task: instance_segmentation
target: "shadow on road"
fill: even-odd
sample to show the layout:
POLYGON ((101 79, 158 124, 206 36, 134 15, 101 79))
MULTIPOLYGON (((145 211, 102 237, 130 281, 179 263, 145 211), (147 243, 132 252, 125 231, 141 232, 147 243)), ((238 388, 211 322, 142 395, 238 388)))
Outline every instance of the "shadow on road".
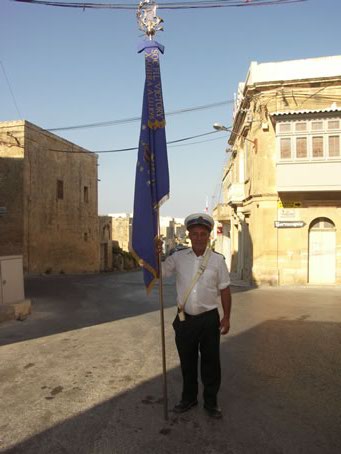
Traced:
MULTIPOLYGON (((159 298, 157 286, 148 297, 146 293, 141 270, 127 273, 107 273, 88 275, 54 275, 30 277, 25 279, 25 295, 32 300, 32 314, 25 321, 12 321, 1 324, 0 339, 0 346, 50 335, 140 315, 159 310, 159 298)), ((176 302, 174 279, 164 280, 164 308, 175 307, 176 302)), ((231 291, 246 291, 248 288, 236 288, 231 291)))
MULTIPOLYGON (((291 321, 278 319, 267 321, 233 337, 226 338, 221 347, 223 366, 223 378, 220 402, 224 412, 224 420, 212 421, 204 413, 201 405, 182 416, 171 413, 169 421, 165 422, 162 415, 161 378, 156 377, 58 424, 37 434, 4 452, 13 454, 96 453, 134 454, 165 453, 227 454, 282 453, 336 454, 341 452, 341 431, 340 381, 341 359, 340 355, 341 325, 336 323, 313 322, 304 320, 291 321)), ((168 372, 169 394, 172 407, 180 390, 180 370, 176 368, 168 372)), ((51 401, 51 408, 60 395, 51 401)))

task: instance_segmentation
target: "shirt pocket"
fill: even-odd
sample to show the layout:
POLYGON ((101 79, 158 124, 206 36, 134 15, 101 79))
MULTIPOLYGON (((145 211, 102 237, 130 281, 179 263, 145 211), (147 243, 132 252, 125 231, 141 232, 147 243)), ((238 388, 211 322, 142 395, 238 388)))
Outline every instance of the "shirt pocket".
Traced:
POLYGON ((204 288, 205 286, 207 290, 208 289, 216 291, 218 287, 217 286, 218 281, 217 276, 217 271, 213 269, 205 269, 205 270, 202 276, 202 281, 204 288))

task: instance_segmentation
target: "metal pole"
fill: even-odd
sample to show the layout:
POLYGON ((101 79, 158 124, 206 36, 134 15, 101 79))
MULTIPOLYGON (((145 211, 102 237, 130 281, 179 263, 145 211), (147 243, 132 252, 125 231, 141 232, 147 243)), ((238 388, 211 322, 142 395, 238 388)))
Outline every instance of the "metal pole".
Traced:
MULTIPOLYGON (((167 383, 166 360, 165 338, 164 317, 163 290, 162 268, 161 257, 161 252, 158 252, 159 279, 159 291, 160 313, 161 336, 162 354, 162 359, 163 381, 163 398, 164 418, 167 422, 168 418, 168 406, 167 383)), ((157 210, 158 238, 160 238, 160 224, 159 207, 157 210)))

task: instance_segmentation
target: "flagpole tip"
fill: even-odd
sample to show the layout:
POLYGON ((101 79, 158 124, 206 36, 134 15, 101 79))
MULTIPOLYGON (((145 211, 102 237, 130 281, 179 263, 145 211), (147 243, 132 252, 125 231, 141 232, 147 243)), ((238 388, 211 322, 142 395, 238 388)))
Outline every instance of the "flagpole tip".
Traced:
POLYGON ((144 32, 145 36, 152 41, 155 35, 159 31, 163 31, 163 27, 161 24, 165 21, 161 18, 156 15, 157 5, 154 0, 141 0, 137 9, 137 13, 136 13, 138 25, 140 30, 144 32))

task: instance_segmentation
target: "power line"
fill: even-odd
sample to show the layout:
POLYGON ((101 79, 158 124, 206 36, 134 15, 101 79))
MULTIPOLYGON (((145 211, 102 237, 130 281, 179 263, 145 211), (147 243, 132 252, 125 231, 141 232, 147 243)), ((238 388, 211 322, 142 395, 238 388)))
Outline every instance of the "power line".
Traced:
MULTIPOLYGON (((264 6, 297 3, 302 3, 310 0, 252 0, 248 1, 242 0, 199 0, 197 1, 191 1, 162 3, 158 5, 159 9, 173 10, 180 9, 202 9, 215 8, 238 7, 264 6)), ((84 10, 87 9, 105 9, 128 10, 136 10, 136 4, 109 3, 71 2, 63 2, 39 0, 11 0, 16 2, 48 6, 71 8, 76 8, 84 10)))
MULTIPOLYGON (((83 129, 87 129, 101 127, 107 127, 112 126, 132 123, 141 121, 141 116, 135 116, 122 119, 113 120, 98 122, 67 126, 51 128, 46 128, 46 130, 51 132, 62 131, 67 131, 83 129)), ((222 106, 224 105, 233 104, 235 100, 231 99, 230 100, 222 101, 208 104, 185 108, 167 112, 165 114, 166 117, 191 112, 204 110, 222 106)), ((320 95, 314 94, 313 96, 319 99, 332 100, 338 99, 341 97, 338 95, 333 96, 331 95, 320 95)), ((294 94, 296 98, 302 97, 304 98, 308 98, 312 96, 311 93, 295 92, 294 94)), ((276 92, 270 100, 276 97, 279 94, 276 92)), ((292 94, 288 92, 288 96, 292 94)))
MULTIPOLYGON (((138 149, 138 147, 128 147, 130 148, 125 148, 109 150, 89 151, 83 150, 85 151, 66 150, 49 148, 48 150, 50 151, 66 153, 77 153, 94 154, 111 153, 115 153, 129 151, 133 151, 138 149)), ((178 143, 190 140, 201 137, 203 137, 214 134, 221 131, 211 131, 209 132, 208 132, 183 138, 170 141, 167 142, 167 145, 178 144, 178 143)), ((194 142, 197 143, 201 143, 206 141, 201 141, 199 142, 194 142)))
POLYGON ((226 137, 220 136, 222 137, 217 137, 209 139, 203 140, 198 141, 185 144, 180 144, 170 145, 168 148, 182 147, 187 146, 191 146, 195 144, 198 144, 210 142, 224 139, 225 141, 226 139, 226 137))
MULTIPOLYGON (((52 132, 64 130, 71 130, 86 129, 91 128, 112 126, 131 123, 141 121, 141 117, 138 116, 122 119, 107 121, 84 124, 54 128, 47 128, 48 131, 52 132)), ((234 103, 233 99, 230 100, 217 102, 208 104, 185 108, 165 113, 166 117, 190 112, 203 110, 221 106, 234 103)))
MULTIPOLYGON (((206 136, 214 134, 220 131, 211 131, 206 133, 205 133, 187 137, 170 141, 167 142, 167 145, 174 144, 190 140, 197 138, 206 136)), ((131 147, 133 148, 129 148, 113 150, 96 151, 95 153, 112 153, 116 152, 131 151, 136 150, 139 148, 137 147, 131 147)))
POLYGON ((11 87, 11 85, 8 78, 6 73, 5 68, 2 61, 0 61, 0 64, 2 68, 3 73, 5 77, 5 79, 7 83, 9 91, 12 97, 13 102, 15 106, 18 116, 21 117, 21 114, 17 104, 16 99, 14 95, 14 93, 11 87))

